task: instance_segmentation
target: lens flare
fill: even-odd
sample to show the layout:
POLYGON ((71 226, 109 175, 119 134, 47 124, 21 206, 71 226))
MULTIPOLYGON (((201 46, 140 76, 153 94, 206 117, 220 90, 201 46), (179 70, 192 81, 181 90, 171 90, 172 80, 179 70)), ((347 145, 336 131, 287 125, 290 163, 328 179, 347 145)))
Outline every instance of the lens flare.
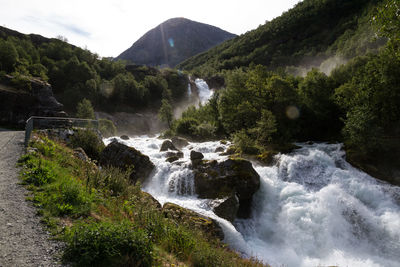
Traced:
POLYGON ((298 118, 299 118, 300 114, 299 109, 297 107, 293 106, 288 106, 286 109, 286 114, 288 118, 294 120, 298 118))
POLYGON ((170 47, 174 47, 174 42, 173 38, 169 38, 168 40, 170 47))

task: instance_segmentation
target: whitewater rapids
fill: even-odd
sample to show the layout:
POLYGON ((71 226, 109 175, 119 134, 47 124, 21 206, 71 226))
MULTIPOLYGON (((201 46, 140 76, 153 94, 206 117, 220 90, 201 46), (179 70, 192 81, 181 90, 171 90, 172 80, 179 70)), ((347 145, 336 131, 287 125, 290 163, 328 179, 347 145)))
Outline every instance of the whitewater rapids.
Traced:
MULTIPOLYGON (((226 157, 214 152, 217 147, 228 147, 229 143, 224 145, 219 142, 191 143, 182 149, 185 158, 173 163, 165 162, 165 152, 159 152, 163 140, 154 137, 140 136, 126 141, 116 138, 121 142, 134 147, 150 157, 156 167, 154 173, 143 185, 143 189, 151 194, 161 203, 172 202, 215 219, 221 224, 225 234, 225 241, 233 248, 250 257, 255 257, 273 266, 347 266, 351 267, 380 266, 396 267, 400 265, 400 188, 381 182, 354 168, 345 161, 345 155, 340 144, 297 144, 302 147, 289 155, 276 155, 274 166, 268 167, 252 164, 261 177, 261 188, 253 197, 252 218, 244 220, 236 220, 233 224, 215 215, 210 206, 210 200, 198 199, 195 193, 193 175, 190 169, 190 149, 204 153, 205 159, 223 161, 226 157)), ((104 142, 110 143, 111 137, 104 142)))

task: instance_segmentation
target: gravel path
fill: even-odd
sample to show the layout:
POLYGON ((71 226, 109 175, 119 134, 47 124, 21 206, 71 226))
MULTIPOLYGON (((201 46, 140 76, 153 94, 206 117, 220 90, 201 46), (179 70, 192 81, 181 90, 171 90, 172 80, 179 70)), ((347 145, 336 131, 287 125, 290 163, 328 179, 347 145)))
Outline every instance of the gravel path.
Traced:
POLYGON ((57 242, 49 240, 49 234, 45 231, 43 226, 40 222, 40 218, 36 214, 36 209, 25 198, 28 192, 23 186, 19 185, 18 170, 16 163, 23 151, 24 131, 5 131, 0 128, 0 267, 17 266, 61 266, 54 257, 61 250, 61 245, 57 242))

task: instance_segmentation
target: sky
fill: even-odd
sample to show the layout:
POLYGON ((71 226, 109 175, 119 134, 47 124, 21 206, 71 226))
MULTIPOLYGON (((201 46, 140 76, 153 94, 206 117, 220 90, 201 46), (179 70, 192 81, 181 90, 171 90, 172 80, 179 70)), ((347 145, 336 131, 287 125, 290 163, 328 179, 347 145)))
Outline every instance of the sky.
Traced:
POLYGON ((67 38, 69 43, 82 47, 98 54, 102 57, 115 57, 127 49, 137 40, 148 31, 152 29, 167 19, 178 17, 184 17, 191 20, 209 24, 238 35, 254 29, 280 15, 295 5, 301 0, 205 0, 198 1, 178 0, 63 0, 0 0, 0 25, 26 34, 33 33, 52 38, 60 35, 67 38))

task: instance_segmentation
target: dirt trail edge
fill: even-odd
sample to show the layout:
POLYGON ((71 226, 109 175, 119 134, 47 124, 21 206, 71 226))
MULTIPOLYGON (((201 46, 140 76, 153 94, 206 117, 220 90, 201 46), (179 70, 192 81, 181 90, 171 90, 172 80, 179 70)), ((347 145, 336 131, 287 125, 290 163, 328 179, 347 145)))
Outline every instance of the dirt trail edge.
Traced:
POLYGON ((40 218, 36 213, 36 209, 28 202, 25 199, 27 191, 23 186, 19 185, 20 180, 18 179, 19 170, 16 166, 17 161, 24 151, 23 145, 24 135, 24 131, 0 131, 0 267, 17 266, 61 266, 54 256, 57 255, 61 247, 59 243, 49 240, 49 234, 45 231, 43 226, 40 222, 40 218))

